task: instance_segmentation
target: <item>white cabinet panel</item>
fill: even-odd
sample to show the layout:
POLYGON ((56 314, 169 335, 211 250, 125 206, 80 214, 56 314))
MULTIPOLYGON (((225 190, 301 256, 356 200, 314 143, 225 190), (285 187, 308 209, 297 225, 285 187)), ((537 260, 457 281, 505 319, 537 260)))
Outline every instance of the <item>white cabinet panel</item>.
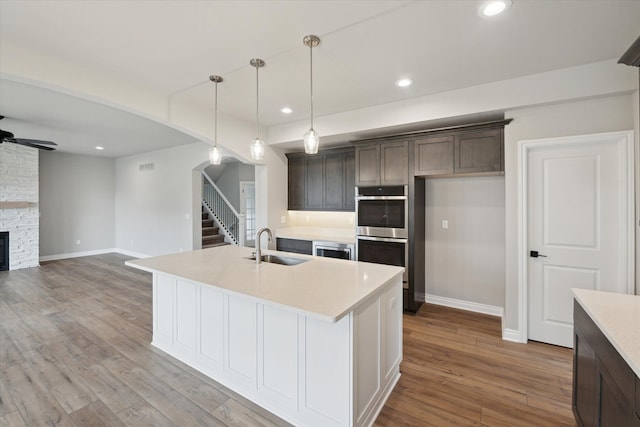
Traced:
POLYGON ((357 311, 354 315, 354 327, 356 331, 356 343, 355 366, 354 366, 356 382, 356 411, 358 422, 371 405, 380 389, 380 381, 381 369, 380 360, 381 356, 380 335, 380 306, 381 298, 376 298, 368 305, 357 311))
POLYGON ((202 286, 201 289, 199 313, 200 313, 199 338, 200 338, 199 357, 208 369, 212 369, 216 371, 221 371, 223 364, 224 346, 224 294, 210 286, 202 286))
MULTIPOLYGON (((348 425, 351 398, 350 387, 350 365, 351 354, 349 341, 351 316, 346 316, 336 323, 330 323, 307 318, 305 322, 305 336, 306 344, 304 354, 305 388, 304 407, 335 422, 339 425, 348 425)), ((331 425, 327 422, 319 425, 331 425)))
POLYGON ((154 331, 153 340, 156 345, 173 345, 174 322, 175 280, 167 276, 159 275, 154 275, 154 296, 153 300, 154 314, 154 331))
POLYGON ((196 317, 197 309, 196 295, 198 289, 195 283, 178 280, 176 286, 176 328, 175 345, 180 352, 186 355, 195 355, 196 351, 196 341, 197 321, 196 317))
POLYGON ((227 323, 228 337, 226 366, 230 375, 237 376, 240 381, 244 381, 254 389, 256 386, 257 372, 257 304, 253 300, 237 296, 228 295, 227 323))
POLYGON ((383 307, 383 319, 381 324, 384 331, 383 354, 383 383, 387 383, 391 377, 397 373, 402 356, 402 287, 393 287, 385 292, 385 307, 383 307))
POLYGON ((297 402, 298 386, 297 382, 298 374, 298 317, 295 313, 263 305, 261 328, 261 377, 260 386, 263 392, 267 393, 272 398, 294 407, 297 402))

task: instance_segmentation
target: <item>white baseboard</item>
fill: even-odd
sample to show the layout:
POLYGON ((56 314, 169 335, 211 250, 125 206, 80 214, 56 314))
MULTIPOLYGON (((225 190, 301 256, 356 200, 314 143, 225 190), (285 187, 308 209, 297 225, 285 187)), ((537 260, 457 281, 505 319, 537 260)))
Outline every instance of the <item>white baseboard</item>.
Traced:
POLYGON ((515 330, 506 328, 503 331, 502 339, 508 341, 519 343, 522 343, 521 339, 520 332, 519 330, 515 330))
POLYGON ((148 258, 152 256, 150 255, 127 250, 116 248, 112 251, 123 255, 130 256, 136 258, 148 258))
POLYGON ((151 255, 115 248, 107 248, 105 249, 67 253, 43 256, 39 257, 39 262, 43 262, 57 260, 66 259, 89 256, 105 254, 110 253, 118 253, 124 255, 130 256, 136 258, 147 258, 151 255))
POLYGON ((474 302, 426 294, 425 297, 425 302, 438 305, 485 314, 499 317, 503 317, 504 311, 503 307, 493 306, 474 302))
POLYGON ((40 262, 56 260, 73 258, 89 256, 98 255, 109 253, 112 253, 118 251, 114 248, 108 248, 102 249, 97 250, 76 252, 59 254, 43 256, 39 257, 40 262))

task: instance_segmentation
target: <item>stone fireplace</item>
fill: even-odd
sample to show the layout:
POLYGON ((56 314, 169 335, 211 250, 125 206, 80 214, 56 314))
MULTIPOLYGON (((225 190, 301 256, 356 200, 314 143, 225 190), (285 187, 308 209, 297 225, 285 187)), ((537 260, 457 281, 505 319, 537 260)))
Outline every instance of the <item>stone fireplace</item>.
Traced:
POLYGON ((39 187, 38 150, 11 143, 2 143, 0 147, 0 232, 8 232, 9 244, 9 270, 39 266, 39 187))

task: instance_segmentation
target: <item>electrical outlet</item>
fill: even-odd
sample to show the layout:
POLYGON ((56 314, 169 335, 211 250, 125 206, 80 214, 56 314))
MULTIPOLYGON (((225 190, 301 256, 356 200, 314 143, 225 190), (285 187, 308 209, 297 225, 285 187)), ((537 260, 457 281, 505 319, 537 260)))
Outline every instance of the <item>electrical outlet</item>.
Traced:
POLYGON ((281 216, 281 224, 285 224, 286 222, 286 216, 281 216))
POLYGON ((351 215, 349 218, 349 224, 352 225, 354 224, 354 219, 351 215))
POLYGON ((449 227, 448 220, 443 220, 442 223, 442 229, 448 229, 449 227))
POLYGON ((76 245, 80 245, 81 243, 81 241, 80 240, 76 240, 76 245))

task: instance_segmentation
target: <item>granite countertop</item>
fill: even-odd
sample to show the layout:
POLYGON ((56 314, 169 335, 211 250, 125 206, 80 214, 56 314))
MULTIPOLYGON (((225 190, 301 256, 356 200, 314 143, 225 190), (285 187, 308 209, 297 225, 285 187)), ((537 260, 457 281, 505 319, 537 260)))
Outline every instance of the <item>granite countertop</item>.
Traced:
POLYGON ((342 260, 267 250, 262 251, 263 255, 269 253, 309 260, 297 265, 289 266, 267 263, 257 264, 253 261, 246 259, 254 251, 250 248, 233 246, 223 246, 206 249, 149 258, 126 261, 126 265, 153 273, 162 273, 215 287, 290 308, 306 315, 326 321, 336 322, 393 279, 403 273, 404 268, 371 263, 342 260))
POLYGON ((580 289, 572 289, 576 299, 580 304, 638 377, 640 377, 640 296, 580 289))
POLYGON ((284 238, 315 241, 325 241, 350 244, 355 244, 355 229, 333 228, 311 227, 291 227, 287 228, 276 229, 275 234, 277 238, 284 238))

